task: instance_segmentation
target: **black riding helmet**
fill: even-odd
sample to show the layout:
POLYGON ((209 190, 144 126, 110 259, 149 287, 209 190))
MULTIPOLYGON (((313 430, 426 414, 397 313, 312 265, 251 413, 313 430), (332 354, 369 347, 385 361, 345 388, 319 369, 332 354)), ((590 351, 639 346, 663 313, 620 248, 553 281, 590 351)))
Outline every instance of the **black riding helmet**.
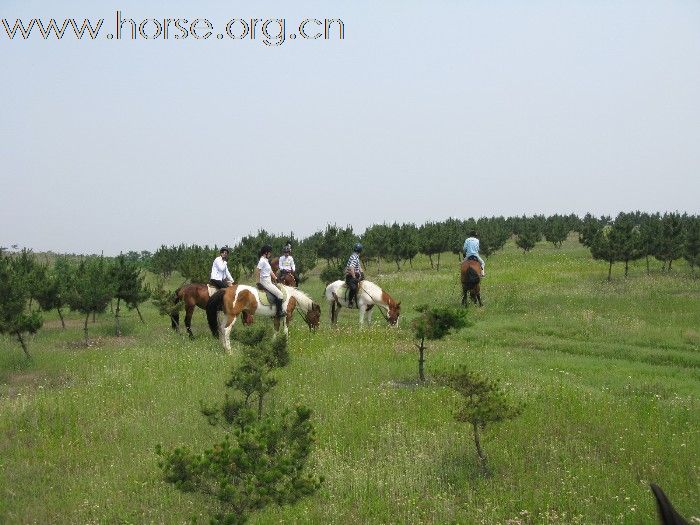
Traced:
POLYGON ((361 243, 356 243, 354 246, 354 252, 360 253, 363 249, 363 247, 361 243))
POLYGON ((272 246, 268 244, 265 245, 264 244, 260 250, 259 255, 260 256, 262 257, 265 254, 269 252, 272 252, 272 246))
POLYGON ((221 254, 225 253, 224 252, 228 254, 229 252, 229 248, 226 246, 222 246, 219 252, 221 254))

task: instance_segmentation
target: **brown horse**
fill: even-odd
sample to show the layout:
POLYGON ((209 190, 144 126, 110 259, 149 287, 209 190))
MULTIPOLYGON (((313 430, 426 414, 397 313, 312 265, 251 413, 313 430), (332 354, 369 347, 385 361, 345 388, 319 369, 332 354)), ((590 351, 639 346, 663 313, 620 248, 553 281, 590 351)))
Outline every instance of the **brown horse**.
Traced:
MULTIPOLYGON (((182 286, 175 291, 175 305, 181 301, 185 304, 185 326, 190 338, 194 338, 191 328, 191 322, 193 313, 196 305, 202 309, 206 310, 206 306, 209 300, 209 294, 207 284, 193 283, 182 286)), ((171 325, 173 329, 179 330, 179 313, 177 312, 171 316, 171 325)), ((247 325, 253 322, 252 316, 244 315, 243 323, 247 325)))
POLYGON ((467 296, 476 304, 478 302, 479 306, 483 306, 480 295, 480 276, 481 268, 478 260, 470 259, 464 259, 461 264, 460 273, 462 288, 462 305, 464 306, 468 305, 467 296))
POLYGON ((273 272, 278 278, 278 283, 283 284, 287 286, 297 287, 297 281, 294 273, 288 272, 280 272, 279 265, 279 257, 275 257, 270 260, 270 264, 273 272))

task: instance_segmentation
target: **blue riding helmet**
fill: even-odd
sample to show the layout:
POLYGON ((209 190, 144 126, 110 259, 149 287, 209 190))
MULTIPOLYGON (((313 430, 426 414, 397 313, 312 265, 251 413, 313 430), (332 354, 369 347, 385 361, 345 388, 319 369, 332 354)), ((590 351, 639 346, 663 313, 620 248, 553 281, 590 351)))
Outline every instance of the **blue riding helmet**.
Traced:
POLYGON ((360 253, 363 249, 363 245, 360 243, 356 243, 354 246, 354 252, 360 253))

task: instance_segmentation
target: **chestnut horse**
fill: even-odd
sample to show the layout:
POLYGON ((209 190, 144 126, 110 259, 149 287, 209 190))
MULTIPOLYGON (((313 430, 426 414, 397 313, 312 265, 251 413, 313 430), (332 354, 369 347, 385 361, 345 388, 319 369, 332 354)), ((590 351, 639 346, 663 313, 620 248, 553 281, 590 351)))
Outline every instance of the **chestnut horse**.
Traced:
POLYGON ((274 257, 270 261, 272 272, 276 274, 278 278, 278 282, 288 286, 297 287, 297 282, 294 273, 288 272, 284 272, 280 273, 279 268, 279 257, 274 257))
MULTIPOLYGON (((193 313, 196 305, 201 309, 205 309, 210 297, 207 284, 192 283, 184 285, 176 290, 174 304, 178 304, 181 300, 185 306, 185 326, 190 338, 194 338, 191 328, 191 322, 193 313)), ((179 313, 177 312, 171 316, 171 325, 173 329, 179 330, 179 313)), ((247 325, 252 323, 252 317, 246 316, 243 323, 247 325)))
POLYGON ((463 260, 461 264, 460 273, 462 288, 462 305, 464 306, 468 305, 467 296, 476 304, 478 302, 479 306, 483 306, 480 295, 480 276, 481 268, 478 260, 468 258, 463 260))
MULTIPOLYGON (((366 280, 362 280, 358 285, 357 296, 357 306, 359 310, 360 323, 361 327, 365 322, 371 323, 371 318, 372 308, 376 305, 378 309, 390 325, 397 326, 400 314, 400 302, 396 302, 387 292, 383 290, 376 284, 366 280)), ((331 311, 331 324, 336 325, 341 306, 349 307, 346 297, 347 286, 344 281, 338 280, 326 286, 325 295, 326 299, 329 303, 331 311)))
POLYGON ((274 324, 275 332, 279 332, 281 325, 286 336, 288 332, 288 325, 291 321, 296 307, 311 330, 316 329, 320 322, 320 306, 304 293, 296 288, 283 285, 279 285, 285 295, 282 307, 286 315, 280 319, 275 317, 276 311, 274 304, 263 304, 260 300, 259 294, 266 293, 251 286, 235 284, 214 294, 207 305, 207 317, 209 326, 213 336, 220 337, 222 344, 227 351, 231 353, 230 333, 237 318, 241 313, 251 318, 255 313, 268 317, 274 318, 274 324), (218 318, 218 311, 223 311, 225 315, 219 323, 218 318))

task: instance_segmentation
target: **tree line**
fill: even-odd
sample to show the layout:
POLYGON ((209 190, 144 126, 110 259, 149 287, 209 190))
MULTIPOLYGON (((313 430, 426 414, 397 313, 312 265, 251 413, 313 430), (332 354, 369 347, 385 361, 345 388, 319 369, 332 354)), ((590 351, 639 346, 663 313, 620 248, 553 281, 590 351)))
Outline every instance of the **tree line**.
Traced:
MULTIPOLYGON (((626 277, 631 261, 645 259, 648 273, 653 259, 661 261, 663 270, 670 271, 674 260, 685 258, 693 272, 700 263, 700 216, 676 213, 653 214, 636 211, 619 213, 616 217, 586 215, 582 218, 570 215, 473 218, 432 221, 419 225, 412 223, 373 224, 360 233, 349 226, 330 225, 304 238, 297 238, 293 233, 278 235, 262 230, 244 237, 231 248, 229 267, 235 279, 251 275, 258 260, 258 250, 264 244, 272 244, 274 253, 280 253, 285 243, 291 241, 298 274, 302 282, 322 258, 326 261, 320 277, 326 283, 342 277, 345 261, 357 241, 363 244, 362 258, 365 266, 388 264, 399 270, 407 264, 411 267, 418 253, 427 256, 433 269, 439 270, 444 254, 453 254, 461 259, 464 240, 472 229, 478 232, 482 257, 487 257, 500 250, 511 236, 524 253, 531 252, 542 239, 559 248, 572 232, 577 232, 580 243, 590 249, 592 258, 608 262, 608 279, 612 279, 612 268, 615 263, 623 263, 626 277)), ((160 286, 153 290, 144 284, 145 270, 166 278, 177 271, 189 282, 207 282, 213 259, 218 253, 218 246, 182 245, 162 246, 153 253, 130 251, 115 258, 62 256, 54 258, 53 264, 40 264, 29 250, 9 254, 0 248, 0 332, 16 337, 27 354, 25 333, 36 333, 41 326, 41 311, 56 310, 64 328, 63 311, 67 308, 85 315, 84 334, 88 343, 88 318, 109 308, 114 312, 116 335, 121 333, 120 321, 122 304, 142 317, 138 306, 152 296, 162 312, 172 308, 172 292, 160 286)))
POLYGON ((109 305, 114 315, 116 336, 121 336, 121 305, 137 311, 139 318, 144 321, 138 306, 151 297, 152 291, 145 282, 145 277, 140 264, 122 254, 111 259, 100 256, 87 256, 76 262, 67 257, 57 257, 52 265, 39 263, 34 255, 26 249, 12 256, 0 249, 0 334, 8 334, 17 338, 25 353, 30 358, 26 342, 26 334, 35 334, 43 324, 42 312, 57 310, 62 326, 65 330, 64 310, 68 308, 85 316, 83 326, 85 343, 89 345, 88 330, 90 316, 99 313, 104 313, 109 305))

